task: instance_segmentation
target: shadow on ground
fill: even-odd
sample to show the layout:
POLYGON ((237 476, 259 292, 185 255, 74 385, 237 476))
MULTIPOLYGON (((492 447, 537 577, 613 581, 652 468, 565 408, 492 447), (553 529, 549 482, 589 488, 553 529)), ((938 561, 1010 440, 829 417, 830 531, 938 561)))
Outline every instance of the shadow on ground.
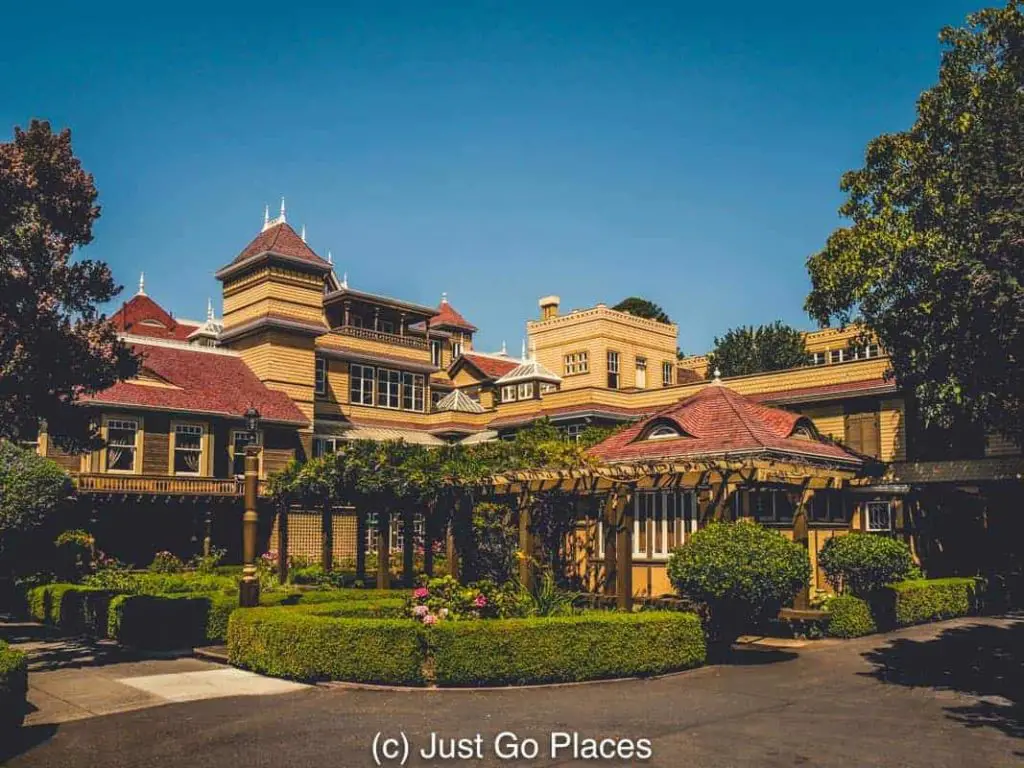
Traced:
POLYGON ((716 663, 731 666, 757 666, 792 661, 799 657, 795 652, 773 648, 763 648, 747 646, 733 646, 726 654, 717 656, 713 662, 710 658, 708 663, 716 663))
POLYGON ((875 667, 869 674, 884 683, 951 691, 976 697, 980 700, 972 705, 946 707, 948 717, 970 728, 993 727, 1015 738, 1024 738, 1024 620, 1018 619, 1007 625, 970 625, 947 629, 934 639, 921 641, 899 638, 862 655, 875 667))
POLYGON ((12 734, 6 735, 0 742, 0 765, 4 765, 9 760, 47 741, 53 737, 58 729, 58 725, 38 725, 21 727, 12 734))

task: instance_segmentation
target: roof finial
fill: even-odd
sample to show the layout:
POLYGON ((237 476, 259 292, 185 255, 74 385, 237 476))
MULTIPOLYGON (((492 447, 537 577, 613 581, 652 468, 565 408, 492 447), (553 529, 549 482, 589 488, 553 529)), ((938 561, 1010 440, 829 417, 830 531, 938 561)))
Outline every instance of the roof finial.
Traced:
POLYGON ((442 296, 441 301, 442 304, 447 304, 448 302, 447 296, 447 292, 442 292, 442 296))
POLYGON ((262 230, 263 231, 267 230, 270 226, 269 207, 268 203, 265 205, 264 220, 262 230))
POLYGON ((712 383, 720 385, 721 383, 721 374, 720 369, 716 367, 713 373, 714 378, 712 383))
POLYGON ((341 283, 342 288, 347 289, 348 287, 347 272, 343 272, 343 277, 341 283))
POLYGON ((301 230, 301 238, 304 243, 306 242, 306 228, 304 224, 303 223, 301 230))
POLYGON ((138 290, 137 295, 146 296, 145 290, 144 281, 144 272, 140 272, 140 277, 138 290))
POLYGON ((285 199, 282 195, 280 206, 280 213, 279 218, 282 223, 286 223, 286 218, 285 199))
POLYGON ((526 340, 524 339, 522 340, 521 355, 521 359, 526 360, 527 358, 527 353, 526 340))
POLYGON ((501 353, 503 355, 507 355, 506 343, 505 340, 502 340, 501 353))
POLYGON ((208 297, 207 316, 207 321, 214 321, 214 311, 212 302, 212 298, 208 297))
POLYGON ((328 250, 327 259, 328 263, 332 265, 333 265, 333 259, 332 254, 330 250, 328 250))

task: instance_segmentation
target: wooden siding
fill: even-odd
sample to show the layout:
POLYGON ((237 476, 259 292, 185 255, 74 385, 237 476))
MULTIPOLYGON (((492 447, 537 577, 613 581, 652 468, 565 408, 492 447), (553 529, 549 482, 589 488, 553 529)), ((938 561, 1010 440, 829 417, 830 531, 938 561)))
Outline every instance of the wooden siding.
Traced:
POLYGON ((170 437, 169 432, 170 418, 167 414, 155 413, 146 413, 144 426, 142 468, 142 474, 153 475, 167 475, 169 467, 170 437))
MULTIPOLYGON (((376 355, 382 355, 386 358, 393 357, 406 359, 412 362, 430 365, 430 349, 418 349, 398 344, 388 343, 382 340, 361 338, 332 332, 317 338, 317 348, 333 349, 356 352, 369 357, 376 355)), ((381 365, 396 367, 396 364, 382 361, 381 365)), ((407 338, 413 339, 418 338, 411 336, 407 338)))

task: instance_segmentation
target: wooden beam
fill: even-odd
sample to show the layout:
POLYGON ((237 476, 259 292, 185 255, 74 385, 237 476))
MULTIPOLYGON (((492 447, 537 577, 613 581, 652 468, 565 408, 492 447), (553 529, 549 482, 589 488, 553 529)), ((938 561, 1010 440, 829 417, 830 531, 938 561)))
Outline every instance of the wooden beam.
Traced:
POLYGON ((412 507, 407 503, 401 513, 404 532, 403 539, 403 580, 406 586, 411 588, 415 583, 414 560, 415 549, 414 532, 414 513, 412 507))
POLYGON ((530 493, 522 493, 518 498, 519 547, 520 555, 518 571, 520 584, 525 588, 532 591, 534 584, 534 538, 532 530, 532 506, 533 498, 530 493))
POLYGON ((390 585, 390 564, 389 560, 390 552, 390 511, 385 508, 377 510, 377 520, 376 543, 378 559, 377 584, 377 589, 388 589, 390 585))
POLYGON ((633 601, 632 557, 633 547, 633 491, 627 486, 624 492, 619 493, 616 509, 617 517, 617 540, 616 544, 617 560, 615 585, 617 609, 623 612, 631 612, 633 601))

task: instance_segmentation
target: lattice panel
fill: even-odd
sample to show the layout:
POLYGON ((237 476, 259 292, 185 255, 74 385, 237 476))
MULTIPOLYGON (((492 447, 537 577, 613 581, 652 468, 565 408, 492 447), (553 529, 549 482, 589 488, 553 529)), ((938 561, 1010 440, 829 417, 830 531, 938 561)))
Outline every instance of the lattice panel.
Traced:
MULTIPOLYGON (((299 557, 315 562, 319 562, 322 548, 321 531, 322 514, 319 510, 294 509, 289 513, 288 528, 288 556, 299 557)), ((332 548, 335 561, 350 560, 354 561, 356 554, 356 544, 357 522, 356 515, 350 510, 335 510, 332 516, 333 544, 332 548)), ((278 515, 275 515, 269 548, 279 550, 278 525, 278 515)))

